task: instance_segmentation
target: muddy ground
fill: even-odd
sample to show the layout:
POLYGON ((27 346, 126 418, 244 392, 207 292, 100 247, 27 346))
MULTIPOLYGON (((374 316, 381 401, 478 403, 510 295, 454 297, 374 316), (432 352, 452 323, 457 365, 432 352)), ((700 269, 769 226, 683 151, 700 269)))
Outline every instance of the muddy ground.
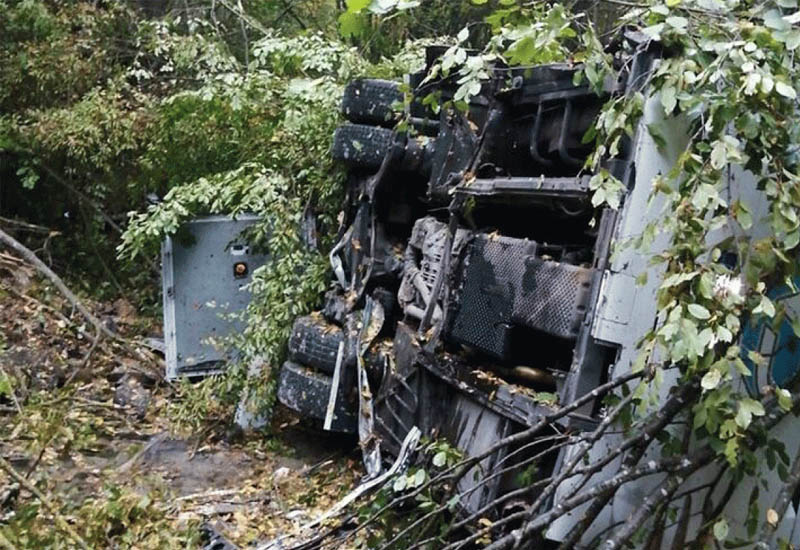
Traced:
POLYGON ((302 424, 285 411, 277 411, 270 433, 241 434, 205 409, 192 431, 175 419, 191 413, 181 389, 163 381, 163 359, 147 345, 146 338, 159 334, 158 319, 141 317, 125 299, 110 303, 86 303, 105 323, 127 339, 125 344, 102 341, 95 345, 93 333, 79 313, 30 268, 12 256, 0 254, 0 455, 26 482, 14 481, 7 471, 0 471, 0 533, 13 548, 80 548, 80 537, 90 548, 198 548, 199 525, 209 522, 235 543, 243 546, 270 539, 320 515, 351 489, 362 473, 354 441, 324 434, 302 424), (41 497, 34 496, 26 484, 36 486, 41 497), (71 527, 76 536, 70 537, 66 527, 71 527))

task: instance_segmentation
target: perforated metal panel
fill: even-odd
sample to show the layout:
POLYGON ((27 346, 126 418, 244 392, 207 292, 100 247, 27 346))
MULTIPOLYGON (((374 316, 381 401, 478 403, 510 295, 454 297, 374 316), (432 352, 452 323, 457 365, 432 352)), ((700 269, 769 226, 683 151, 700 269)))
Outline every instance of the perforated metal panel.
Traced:
POLYGON ((507 354, 510 343, 510 332, 515 294, 519 292, 521 276, 525 268, 525 259, 536 255, 537 245, 534 241, 479 235, 467 249, 461 278, 463 282, 456 301, 458 305, 451 326, 450 339, 475 347, 491 355, 502 358, 507 354))
POLYGON ((455 309, 449 335, 452 340, 475 347, 498 358, 505 358, 509 350, 511 328, 516 325, 532 328, 563 338, 574 338, 577 334, 587 306, 592 273, 592 269, 537 258, 537 243, 528 240, 482 235, 476 238, 466 251, 460 278, 462 284, 455 300, 455 309))
POLYGON ((252 271, 265 264, 268 259, 266 255, 253 253, 239 235, 259 219, 254 215, 243 215, 234 220, 224 216, 209 216, 186 223, 175 237, 167 238, 162 247, 162 273, 164 332, 166 351, 167 379, 173 379, 183 376, 201 376, 219 372, 222 362, 226 359, 225 350, 214 345, 211 341, 219 341, 229 334, 243 329, 243 323, 229 317, 244 310, 250 300, 250 294, 244 287, 251 282, 252 271), (244 273, 236 273, 237 266, 245 266, 244 273))
POLYGON ((572 338, 577 337, 589 298, 592 270, 582 267, 534 258, 526 258, 521 283, 521 291, 515 297, 512 321, 533 328, 564 338, 572 338))

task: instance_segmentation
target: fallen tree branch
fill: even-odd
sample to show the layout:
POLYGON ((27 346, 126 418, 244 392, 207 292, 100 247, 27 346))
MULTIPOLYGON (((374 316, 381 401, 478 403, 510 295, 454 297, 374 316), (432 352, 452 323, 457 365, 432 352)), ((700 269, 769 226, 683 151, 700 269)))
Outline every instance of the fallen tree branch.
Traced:
POLYGON ((55 506, 29 481, 17 472, 4 458, 0 457, 0 467, 10 476, 26 490, 36 497, 42 504, 53 516, 56 526, 66 533, 78 546, 84 550, 89 550, 89 547, 83 539, 67 522, 61 515, 55 506))
MULTIPOLYGON (((584 480, 565 496, 568 498, 574 496, 592 477, 596 473, 615 458, 629 449, 632 451, 623 459, 623 467, 631 468, 637 464, 645 454, 647 449, 658 433, 662 431, 676 415, 690 404, 700 391, 696 380, 680 387, 650 419, 640 433, 624 441, 597 463, 591 465, 584 472, 584 480)), ((557 550, 570 550, 579 542, 584 533, 614 496, 615 491, 610 491, 591 503, 557 550)))
POLYGON ((657 508, 667 505, 671 500, 674 494, 683 482, 684 478, 678 473, 667 478, 648 495, 643 502, 628 519, 622 527, 616 531, 613 536, 605 541, 602 546, 602 550, 616 550, 623 547, 643 524, 648 521, 655 512, 657 508))
MULTIPOLYGON (((614 476, 595 485, 591 488, 572 497, 556 503, 547 511, 529 520, 522 526, 485 547, 488 550, 502 550, 510 548, 524 540, 529 540, 536 532, 564 514, 587 502, 595 500, 631 481, 650 475, 662 473, 669 475, 668 479, 677 476, 682 480, 686 479, 696 471, 714 462, 719 462, 725 459, 708 445, 687 456, 681 456, 664 459, 659 462, 651 461, 633 469, 623 466, 622 470, 614 476)), ((750 448, 757 446, 757 439, 753 434, 759 433, 763 430, 769 431, 782 419, 786 416, 787 412, 778 407, 776 398, 764 403, 767 413, 751 424, 744 444, 750 448)), ((793 397, 792 411, 800 404, 800 394, 793 397)))
POLYGON ((474 456, 468 457, 449 467, 409 493, 396 497, 376 511, 353 530, 349 536, 353 536, 388 510, 396 507, 405 502, 410 501, 433 485, 441 484, 450 481, 455 485, 464 476, 477 464, 500 449, 526 443, 536 436, 538 432, 586 404, 602 396, 628 382, 644 376, 642 372, 626 374, 593 389, 571 403, 540 417, 536 423, 524 430, 498 440, 483 451, 474 456))
POLYGON ((115 340, 118 336, 106 327, 101 321, 88 310, 74 293, 70 290, 59 276, 54 272, 33 252, 1 229, 0 230, 0 241, 16 252, 52 282, 56 287, 96 330, 100 334, 115 340))
POLYGON ((54 232, 54 231, 46 227, 29 223, 24 221, 7 218, 0 216, 0 223, 11 226, 17 227, 21 230, 41 234, 49 234, 54 232))

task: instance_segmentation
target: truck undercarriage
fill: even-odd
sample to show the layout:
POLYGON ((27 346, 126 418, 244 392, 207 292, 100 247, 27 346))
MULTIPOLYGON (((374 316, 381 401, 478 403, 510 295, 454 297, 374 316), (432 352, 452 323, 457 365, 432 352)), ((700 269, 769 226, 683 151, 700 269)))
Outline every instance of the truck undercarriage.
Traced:
MULTIPOLYGON (((348 196, 340 238, 330 255, 336 279, 322 311, 297 320, 289 343, 289 359, 280 372, 278 400, 328 429, 359 433, 369 476, 381 470, 372 451, 395 454, 414 425, 428 437, 444 437, 469 456, 478 456, 499 439, 530 428, 559 402, 567 403, 605 381, 618 349, 592 338, 590 332, 616 217, 613 210, 592 208, 588 175, 581 170, 591 149, 581 141, 607 98, 624 92, 643 68, 637 56, 621 82, 608 83, 600 96, 586 84, 574 84, 580 68, 566 65, 509 68, 497 65, 465 112, 444 108, 437 116, 420 101, 435 88, 442 103, 451 99, 456 86, 452 79, 421 83, 443 50, 430 48, 427 68, 406 78, 414 97, 405 105, 409 132, 394 131, 403 97, 399 83, 359 80, 348 85, 341 105, 348 122, 336 131, 332 154, 349 166, 348 196)), ((520 508, 520 499, 497 498, 518 488, 519 473, 535 464, 538 477, 550 476, 558 464, 558 453, 542 453, 547 443, 500 449, 485 458, 459 483, 464 514, 479 512, 498 517, 520 508)), ((555 434, 596 425, 601 403, 591 401, 552 427, 555 434)), ((630 163, 618 162, 609 167, 621 180, 632 177, 630 163)))
MULTIPOLYGON (((327 430, 358 435, 366 471, 365 484, 382 482, 407 459, 409 445, 420 437, 444 439, 474 461, 456 482, 457 526, 488 517, 497 535, 508 535, 535 511, 549 510, 581 489, 606 481, 623 467, 624 434, 607 430, 612 419, 600 388, 628 388, 641 337, 659 322, 656 298, 661 272, 630 248, 611 248, 641 233, 648 222, 663 214, 652 197, 652 180, 671 169, 687 138, 685 121, 669 120, 665 143, 658 143, 643 128, 666 119, 645 87, 659 55, 641 35, 628 32, 612 56, 620 77, 597 91, 581 80, 580 67, 562 64, 513 68, 497 63, 465 109, 451 108, 457 84, 454 78, 427 79, 444 49, 428 48, 426 68, 398 83, 366 79, 352 82, 343 94, 342 111, 348 122, 337 129, 331 154, 348 166, 347 194, 337 241, 329 256, 335 279, 320 311, 296 320, 288 345, 288 359, 279 372, 278 401, 327 430), (633 135, 619 142, 619 153, 602 164, 623 186, 620 208, 593 205, 586 160, 592 149, 584 139, 606 100, 642 93, 644 114, 633 135), (595 461, 576 477, 577 460, 595 461), (446 106, 434 113, 427 96, 446 106), (635 283, 641 273, 649 274, 644 284, 635 283)), ((591 522, 579 530, 584 504, 559 515, 515 547, 542 548, 561 543, 590 548, 607 529, 635 512, 648 491, 656 490, 661 477, 633 482, 599 504, 591 522)), ((722 495, 706 488, 688 499, 685 527, 662 536, 662 546, 700 528, 701 508, 715 501, 733 518, 746 512, 747 489, 754 481, 722 495)), ((730 173, 733 192, 758 202, 752 173, 730 173)), ((793 507, 779 525, 786 537, 799 540, 793 507)), ((717 475, 714 469, 701 469, 687 484, 703 488, 717 475)), ((634 464, 659 456, 652 448, 635 454, 634 464)), ((667 429, 671 416, 654 422, 655 431, 667 429)), ((754 350, 766 340, 760 332, 747 346, 754 350)), ((666 406, 680 397, 661 391, 666 406)), ((789 447, 800 447, 800 437, 790 436, 789 447)))

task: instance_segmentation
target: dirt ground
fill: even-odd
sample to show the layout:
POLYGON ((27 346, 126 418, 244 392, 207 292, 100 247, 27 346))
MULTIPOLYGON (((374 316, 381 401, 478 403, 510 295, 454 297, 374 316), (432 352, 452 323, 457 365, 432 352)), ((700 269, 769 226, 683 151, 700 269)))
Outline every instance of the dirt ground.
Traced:
POLYGON ((147 347, 145 338, 159 332, 158 321, 140 317, 128 302, 86 303, 102 320, 130 342, 124 345, 104 341, 95 346, 92 331, 74 309, 48 284, 40 281, 33 270, 6 254, 0 255, 0 457, 26 481, 13 480, 7 471, 0 471, 0 535, 5 534, 12 548, 69 548, 81 545, 61 527, 61 519, 91 548, 196 548, 200 524, 210 523, 233 542, 243 546, 295 530, 299 525, 320 515, 352 488, 361 474, 359 457, 353 441, 323 434, 300 424, 287 413, 278 411, 271 434, 241 434, 219 423, 191 434, 175 423, 171 410, 180 400, 179 390, 163 380, 163 359, 147 347), (41 496, 34 496, 26 484, 35 485, 41 496))

